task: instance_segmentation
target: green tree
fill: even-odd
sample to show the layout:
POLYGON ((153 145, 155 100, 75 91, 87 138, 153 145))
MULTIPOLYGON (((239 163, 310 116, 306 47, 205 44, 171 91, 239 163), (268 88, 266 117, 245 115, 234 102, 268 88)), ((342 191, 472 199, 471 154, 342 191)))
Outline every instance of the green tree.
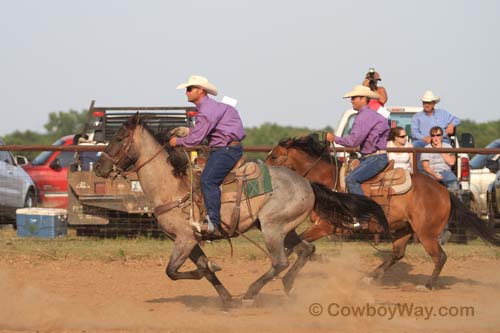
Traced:
POLYGON ((49 134, 54 136, 59 137, 72 134, 81 133, 85 124, 87 120, 87 110, 83 110, 79 112, 71 109, 68 111, 51 112, 49 115, 49 120, 44 126, 48 133, 49 134))
POLYGON ((494 140, 500 138, 500 120, 482 123, 478 123, 472 120, 465 119, 467 120, 463 120, 457 129, 459 135, 462 133, 471 133, 474 137, 475 143, 475 147, 479 148, 483 148, 489 143, 494 140))
MULTIPOLYGON (((29 130, 23 131, 16 131, 3 137, 5 144, 20 145, 50 145, 62 136, 79 133, 83 130, 84 125, 87 120, 87 110, 83 110, 79 112, 75 110, 52 112, 49 115, 49 120, 44 126, 48 133, 40 133, 29 130)), ((30 161, 41 152, 36 151, 14 151, 13 154, 26 156, 30 161)))
MULTIPOLYGON (((277 145, 281 139, 306 135, 314 132, 317 133, 325 131, 333 131, 330 127, 320 130, 314 130, 304 127, 281 126, 274 123, 265 123, 257 127, 251 127, 245 129, 247 135, 243 143, 247 147, 255 147, 264 146, 273 147, 277 145)), ((254 158, 265 159, 267 153, 247 153, 247 158, 254 158)))

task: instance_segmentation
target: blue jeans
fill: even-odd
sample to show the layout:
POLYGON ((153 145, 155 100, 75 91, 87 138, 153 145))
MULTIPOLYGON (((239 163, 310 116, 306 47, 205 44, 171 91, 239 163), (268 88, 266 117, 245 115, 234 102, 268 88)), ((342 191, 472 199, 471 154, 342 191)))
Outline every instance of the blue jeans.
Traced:
POLYGON ((209 219, 216 227, 220 227, 221 192, 219 187, 222 183, 225 177, 243 155, 243 150, 241 146, 229 146, 225 147, 217 148, 212 149, 201 177, 201 184, 203 196, 209 219))
POLYGON ((361 158, 360 161, 361 161, 360 165, 351 172, 350 172, 346 178, 346 184, 350 193, 361 195, 365 195, 364 194, 361 188, 361 183, 371 178, 377 174, 381 171, 387 166, 388 162, 387 154, 379 154, 361 158))
MULTIPOLYGON (((485 167, 486 165, 487 160, 488 160, 494 157, 494 155, 492 154, 477 154, 475 157, 470 160, 469 164, 471 169, 480 169, 485 167)), ((496 139, 488 144, 485 148, 500 148, 500 139, 496 139)))
POLYGON ((457 178, 455 174, 450 170, 444 170, 446 171, 438 172, 443 178, 439 181, 441 182, 451 191, 459 190, 459 186, 457 178))

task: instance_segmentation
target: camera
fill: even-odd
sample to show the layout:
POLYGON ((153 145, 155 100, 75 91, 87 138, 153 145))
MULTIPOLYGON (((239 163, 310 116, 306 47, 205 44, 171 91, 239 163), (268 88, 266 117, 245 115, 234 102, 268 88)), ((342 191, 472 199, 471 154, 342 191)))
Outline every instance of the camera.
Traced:
POLYGON ((373 68, 369 68, 367 75, 367 77, 365 77, 371 81, 376 81, 375 74, 375 69, 373 68))

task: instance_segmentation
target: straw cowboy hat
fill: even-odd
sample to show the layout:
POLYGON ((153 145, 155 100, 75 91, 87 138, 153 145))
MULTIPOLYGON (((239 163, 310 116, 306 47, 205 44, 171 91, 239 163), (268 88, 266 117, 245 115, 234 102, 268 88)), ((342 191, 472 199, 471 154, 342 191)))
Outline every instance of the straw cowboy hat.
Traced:
POLYGON ((423 96, 421 98, 422 102, 435 102, 436 104, 439 103, 440 99, 439 97, 434 95, 432 91, 428 90, 426 91, 425 91, 423 96))
POLYGON ((378 99, 381 97, 375 92, 374 92, 368 87, 361 85, 356 85, 353 89, 353 90, 347 93, 342 97, 345 98, 349 98, 358 96, 362 96, 367 97, 373 99, 378 99))
POLYGON ((196 75, 191 75, 186 83, 179 84, 176 88, 177 89, 182 89, 186 88, 190 86, 195 86, 203 88, 206 92, 212 95, 216 96, 218 92, 216 86, 209 82, 207 78, 202 76, 196 75))

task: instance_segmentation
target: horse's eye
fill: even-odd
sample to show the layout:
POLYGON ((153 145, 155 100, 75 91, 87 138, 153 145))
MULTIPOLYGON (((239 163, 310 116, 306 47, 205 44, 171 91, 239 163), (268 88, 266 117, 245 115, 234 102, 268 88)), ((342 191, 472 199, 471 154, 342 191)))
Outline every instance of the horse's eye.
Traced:
POLYGON ((271 156, 272 161, 273 160, 276 160, 277 158, 277 156, 271 156))

